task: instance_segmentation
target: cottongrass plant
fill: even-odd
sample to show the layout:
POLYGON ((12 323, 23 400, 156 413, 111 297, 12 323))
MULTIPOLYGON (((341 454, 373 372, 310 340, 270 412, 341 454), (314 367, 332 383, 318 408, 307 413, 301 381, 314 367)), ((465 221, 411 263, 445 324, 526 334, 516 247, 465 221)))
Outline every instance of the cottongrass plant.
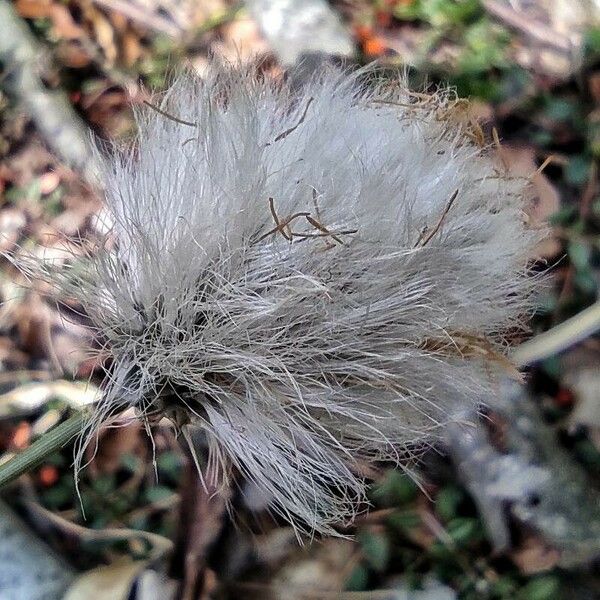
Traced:
POLYGON ((105 173, 106 220, 112 227, 84 268, 49 270, 56 287, 79 301, 113 355, 103 398, 82 436, 84 446, 99 423, 132 406, 147 423, 166 416, 189 438, 194 427, 204 430, 210 451, 206 473, 218 474, 222 483, 233 471, 256 484, 272 502, 273 509, 302 531, 334 534, 336 525, 349 523, 365 501, 364 465, 376 460, 400 462, 407 448, 431 443, 444 434, 445 425, 493 398, 496 376, 507 368, 504 352, 507 334, 520 326, 529 307, 532 284, 525 264, 538 235, 527 228, 523 212, 525 182, 508 177, 479 142, 480 132, 460 119, 462 104, 446 91, 429 95, 410 93, 403 78, 383 79, 373 67, 352 73, 326 66, 300 88, 262 78, 253 69, 228 66, 203 79, 181 75, 164 97, 136 113, 138 136, 130 148, 112 149, 105 173))

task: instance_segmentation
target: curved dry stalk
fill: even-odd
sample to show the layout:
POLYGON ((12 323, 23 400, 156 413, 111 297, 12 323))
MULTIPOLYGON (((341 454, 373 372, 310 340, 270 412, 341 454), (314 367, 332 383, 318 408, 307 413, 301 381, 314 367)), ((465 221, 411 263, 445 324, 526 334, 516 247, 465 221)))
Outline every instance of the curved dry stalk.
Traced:
POLYGON ((600 330, 600 300, 569 319, 547 331, 536 336, 514 349, 511 358, 516 365, 521 367, 531 365, 561 352, 580 342, 600 330))

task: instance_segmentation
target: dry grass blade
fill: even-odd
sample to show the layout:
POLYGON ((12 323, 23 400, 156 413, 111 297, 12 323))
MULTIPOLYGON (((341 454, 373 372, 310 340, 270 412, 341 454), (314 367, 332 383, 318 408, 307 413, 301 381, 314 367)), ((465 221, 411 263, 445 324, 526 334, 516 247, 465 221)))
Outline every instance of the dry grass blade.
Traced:
POLYGON ((197 124, 180 118, 170 114, 158 107, 146 100, 143 100, 144 104, 151 108, 158 113, 163 116, 179 124, 180 124, 192 127, 197 127, 197 124))
POLYGON ((283 139, 295 131, 304 121, 306 117, 308 110, 310 106, 313 101, 313 97, 309 98, 305 108, 298 122, 293 126, 276 136, 273 143, 277 142, 283 139))
POLYGON ((527 366, 550 357, 580 342, 600 330, 600 300, 564 322, 522 344, 514 350, 511 357, 514 363, 519 366, 527 366))
POLYGON ((498 351, 489 340, 484 337, 461 332, 451 332, 449 340, 431 339, 426 339, 421 345, 421 347, 433 352, 445 355, 457 355, 463 358, 475 358, 480 357, 501 367, 510 378, 518 381, 522 381, 523 377, 511 360, 498 351))
POLYGON ((290 231, 289 225, 292 221, 300 217, 307 217, 311 214, 307 212, 298 212, 282 220, 278 217, 274 204, 274 200, 271 196, 269 199, 269 206, 271 214, 276 225, 275 227, 264 234, 257 240, 257 243, 276 233, 280 232, 286 240, 291 241, 294 234, 290 231))
POLYGON ((321 231, 324 235, 329 236, 336 241, 341 244, 345 243, 337 236, 327 228, 309 215, 306 217, 307 221, 317 229, 321 231))
POLYGON ((415 247, 423 247, 434 237, 441 227, 445 218, 450 210, 459 193, 458 188, 452 195, 436 225, 429 233, 424 232, 420 237, 415 247))

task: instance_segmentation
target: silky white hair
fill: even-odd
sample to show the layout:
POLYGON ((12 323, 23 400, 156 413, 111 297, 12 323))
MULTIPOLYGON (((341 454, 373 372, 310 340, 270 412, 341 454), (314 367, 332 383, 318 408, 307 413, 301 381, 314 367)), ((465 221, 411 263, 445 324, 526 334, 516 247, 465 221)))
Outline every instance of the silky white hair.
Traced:
POLYGON ((494 376, 507 366, 502 354, 507 333, 520 326, 529 307, 532 284, 525 264, 538 234, 527 229, 523 215, 524 182, 508 177, 474 140, 477 132, 457 118, 462 106, 450 93, 412 94, 402 77, 383 79, 374 67, 351 73, 326 66, 299 89, 258 76, 252 68, 224 66, 204 80, 182 74, 163 97, 136 114, 138 137, 130 147, 113 151, 105 172, 106 218, 112 229, 84 265, 53 276, 62 289, 79 300, 113 355, 104 397, 84 436, 103 419, 133 405, 144 419, 167 416, 180 426, 204 429, 210 446, 208 472, 237 472, 264 490, 276 511, 300 530, 331 534, 337 524, 348 524, 365 502, 365 461, 401 459, 401 453, 413 443, 428 444, 443 434, 444 426, 493 396, 494 376))

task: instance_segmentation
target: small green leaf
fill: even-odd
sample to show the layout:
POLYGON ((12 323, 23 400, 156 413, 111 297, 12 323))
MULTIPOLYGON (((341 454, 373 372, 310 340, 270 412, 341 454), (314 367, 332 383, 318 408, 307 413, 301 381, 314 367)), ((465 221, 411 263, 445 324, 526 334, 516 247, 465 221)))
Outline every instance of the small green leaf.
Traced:
POLYGON ((592 56, 600 54, 600 28, 592 27, 585 33, 584 42, 584 47, 586 54, 592 56))
POLYGON ((517 586, 515 582, 511 577, 507 576, 501 576, 495 581, 491 584, 491 591, 495 596, 499 596, 503 598, 514 598, 514 596, 517 586))
POLYGON ((160 502, 170 497, 174 494, 173 490, 165 486, 159 486, 161 485, 148 488, 145 492, 145 497, 146 501, 152 504, 155 503, 160 502))
POLYGON ((145 515, 137 515, 131 519, 128 523, 130 527, 134 529, 145 530, 149 528, 148 517, 145 515))
POLYGON ((345 584, 345 589, 348 591, 363 591, 367 589, 368 585, 369 575, 368 570, 365 565, 359 564, 352 571, 345 584))
POLYGON ((114 475, 99 475, 92 483, 92 489, 98 494, 103 496, 111 493, 115 489, 116 485, 116 479, 114 475))
POLYGON ((377 571, 384 571, 388 564, 390 553, 390 544, 388 538, 383 534, 364 531, 359 535, 359 541, 361 545, 364 557, 371 567, 377 571))
POLYGON ((583 269, 578 269, 574 277, 574 282, 578 289, 585 294, 594 295, 596 291, 597 287, 597 283, 595 278, 594 273, 590 267, 583 269))
POLYGON ((579 186, 584 184, 587 181, 590 167, 590 158, 584 155, 577 155, 572 157, 571 157, 564 171, 565 180, 570 184, 579 186))
POLYGON ((479 521, 475 518, 459 517, 450 521, 447 526, 447 531, 454 542, 459 545, 467 544, 481 537, 482 530, 479 521))
POLYGON ((554 600, 559 598, 560 587, 560 583, 557 577, 550 575, 546 576, 538 577, 529 581, 519 592, 519 599, 524 600, 554 600))
POLYGON ((391 527, 402 532, 406 532, 419 526, 422 522, 421 517, 417 511, 405 510, 407 511, 396 511, 388 517, 387 521, 390 526, 391 527))
POLYGON ((414 481, 407 475, 395 470, 390 470, 381 482, 373 488, 372 493, 373 498, 388 506, 397 506, 409 503, 415 499, 418 493, 418 488, 414 481))
POLYGON ((170 451, 162 454, 157 457, 157 467, 160 479, 162 482, 167 477, 168 482, 177 483, 180 478, 182 470, 182 463, 181 456, 175 452, 170 451))
POLYGON ((436 559, 445 561, 454 555, 455 549, 451 548, 447 545, 439 541, 436 541, 432 544, 431 544, 427 550, 432 557, 436 559))
POLYGON ((48 456, 43 463, 50 465, 58 467, 62 467, 66 466, 66 458, 58 452, 48 456))
POLYGON ((563 207, 555 213, 549 217, 549 223, 552 225, 560 225, 565 226, 571 223, 573 219, 576 215, 577 211, 575 207, 571 205, 568 205, 563 207))
POLYGON ((545 373, 551 377, 555 379, 559 378, 562 372, 561 363, 558 357, 554 356, 542 361, 541 366, 545 373))
POLYGON ((453 485, 446 485, 437 495, 435 501, 435 510, 442 520, 449 521, 457 515, 458 508, 460 504, 464 499, 465 495, 462 489, 453 485))
POLYGON ((588 439, 583 439, 576 442, 574 449, 576 454, 579 458, 581 460, 589 466, 596 468, 600 468, 600 452, 596 446, 588 439))
POLYGON ((585 270, 589 268, 591 252, 590 247, 586 244, 579 242, 570 242, 568 245, 568 255, 574 267, 579 270, 585 270))
POLYGON ((121 456, 120 461, 121 466, 129 471, 133 473, 137 471, 141 463, 140 458, 131 453, 126 453, 121 456))
POLYGON ((545 130, 540 130, 533 133, 531 137, 534 144, 540 146, 544 147, 550 145, 553 141, 553 136, 549 131, 545 130))
POLYGON ((422 10, 421 0, 415 0, 411 2, 399 2, 394 4, 393 13, 396 18, 400 20, 415 20, 423 17, 422 10))
POLYGON ((577 112, 577 105, 572 101, 567 100, 563 98, 550 97, 546 99, 545 115, 549 118, 555 121, 566 121, 574 117, 577 112))
POLYGON ((55 486, 43 492, 42 497, 43 504, 47 507, 55 510, 70 503, 72 500, 72 491, 69 486, 61 485, 55 485, 55 486))

